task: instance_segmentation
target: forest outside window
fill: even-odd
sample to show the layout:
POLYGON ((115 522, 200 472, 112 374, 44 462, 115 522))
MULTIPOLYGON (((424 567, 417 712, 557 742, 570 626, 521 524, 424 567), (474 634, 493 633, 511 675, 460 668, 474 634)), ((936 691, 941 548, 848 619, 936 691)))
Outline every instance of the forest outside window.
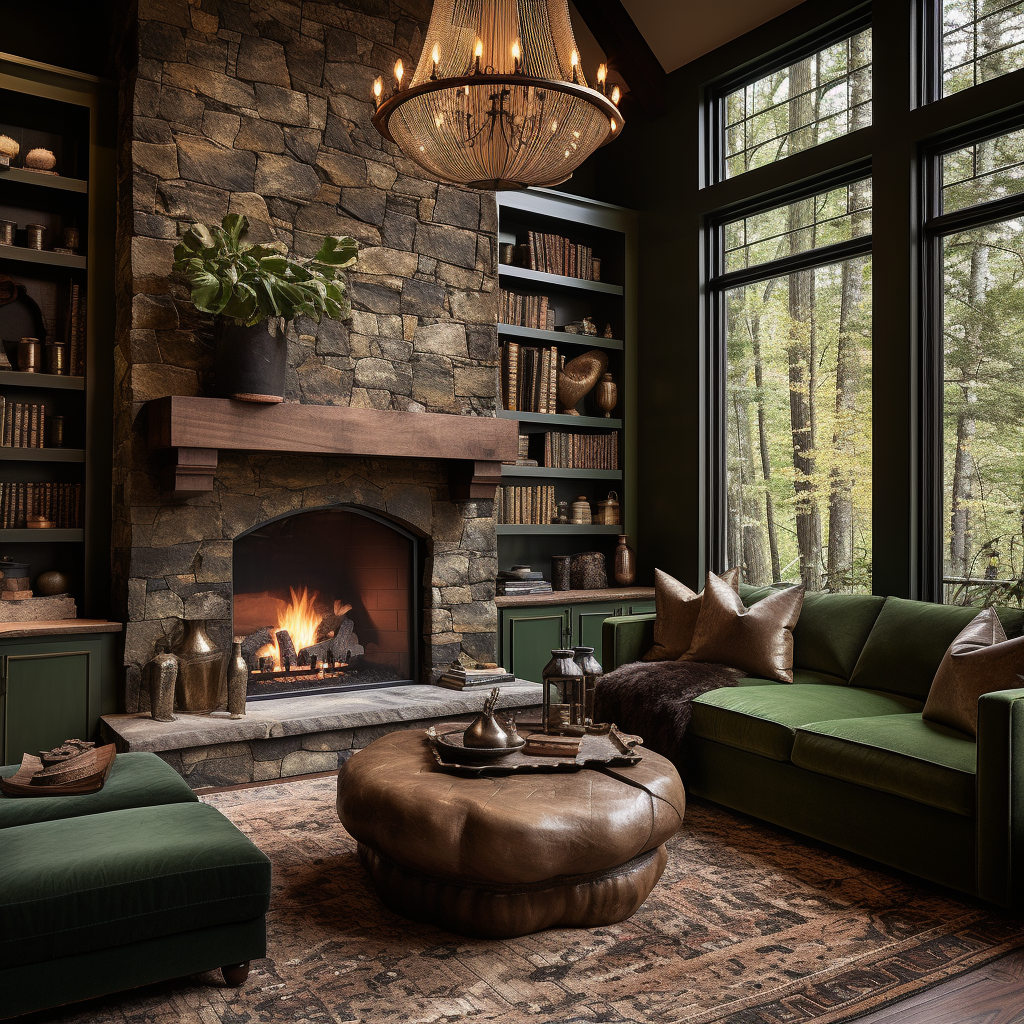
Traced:
POLYGON ((942 0, 942 32, 941 51, 942 73, 942 95, 947 96, 1024 67, 1024 2, 1001 0, 942 0))
POLYGON ((867 126, 871 123, 872 82, 871 69, 871 30, 865 29, 727 93, 723 98, 724 176, 728 178, 779 160, 867 126))
POLYGON ((861 180, 723 225, 723 241, 735 264, 756 265, 759 245, 769 243, 772 261, 759 279, 745 274, 742 283, 730 288, 728 272, 722 278, 725 323, 726 561, 739 566, 746 583, 798 582, 815 591, 871 592, 871 258, 866 252, 837 261, 822 253, 822 265, 814 266, 805 253, 844 242, 868 241, 871 229, 870 178, 861 180), (784 274, 777 271, 795 256, 798 264, 784 274))
POLYGON ((1024 160, 1024 132, 1017 131, 945 154, 942 161, 942 212, 958 212, 958 224, 941 237, 943 365, 943 406, 942 410, 944 523, 943 594, 947 604, 1016 603, 1021 599, 1024 574, 1024 195, 1020 196, 1019 211, 1006 210, 1006 198, 1021 194, 1021 165, 1024 160), (984 204, 999 201, 999 220, 984 204))

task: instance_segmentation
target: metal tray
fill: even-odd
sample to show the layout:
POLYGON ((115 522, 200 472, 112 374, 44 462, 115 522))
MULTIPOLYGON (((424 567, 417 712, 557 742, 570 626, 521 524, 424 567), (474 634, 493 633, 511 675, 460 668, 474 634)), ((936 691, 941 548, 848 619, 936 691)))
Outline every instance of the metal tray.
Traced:
MULTIPOLYGON (((567 773, 576 772, 588 767, 617 766, 631 766, 640 762, 643 756, 633 748, 643 742, 640 736, 620 732, 614 724, 590 726, 582 739, 580 752, 575 758, 528 755, 517 749, 487 763, 470 764, 455 762, 432 726, 426 730, 432 753, 440 768, 449 773, 474 776, 505 776, 514 774, 567 773)), ((524 736, 542 729, 541 722, 517 722, 517 730, 524 736)))

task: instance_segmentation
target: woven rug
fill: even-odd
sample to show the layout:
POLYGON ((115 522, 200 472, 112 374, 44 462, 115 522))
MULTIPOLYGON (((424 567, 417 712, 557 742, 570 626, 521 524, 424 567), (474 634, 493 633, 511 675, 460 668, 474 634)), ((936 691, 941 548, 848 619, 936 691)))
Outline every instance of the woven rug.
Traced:
POLYGON ((268 959, 256 962, 246 984, 236 991, 223 987, 218 973, 173 981, 101 1000, 49 1018, 67 1024, 249 1024, 256 1022, 404 1024, 557 1022, 561 1024, 790 1024, 843 1022, 1024 946, 1024 923, 890 876, 709 806, 688 807, 685 826, 670 843, 669 867, 645 905, 629 921, 596 930, 555 930, 507 941, 469 940, 398 917, 381 907, 334 812, 335 778, 328 777, 211 795, 203 798, 234 820, 274 861, 274 893, 268 921, 268 959))

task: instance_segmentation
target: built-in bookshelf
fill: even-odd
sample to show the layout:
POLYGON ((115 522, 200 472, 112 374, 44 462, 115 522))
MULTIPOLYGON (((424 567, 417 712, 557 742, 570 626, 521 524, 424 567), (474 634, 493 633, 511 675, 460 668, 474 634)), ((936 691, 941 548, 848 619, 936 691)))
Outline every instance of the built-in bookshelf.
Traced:
POLYGON ((604 551, 610 574, 617 533, 628 533, 635 546, 635 476, 636 217, 635 212, 543 188, 498 194, 499 284, 499 323, 503 416, 519 421, 520 460, 503 468, 501 490, 496 501, 499 565, 528 564, 549 576, 552 556, 590 550, 604 551), (609 411, 598 408, 596 387, 570 410, 558 398, 558 374, 564 364, 592 349, 602 353, 617 390, 617 404, 609 411), (588 501, 595 521, 589 524, 556 523, 559 502, 571 504, 582 496, 588 501), (598 502, 606 499, 614 491, 620 506, 620 525, 597 523, 598 502))
POLYGON ((115 156, 111 111, 116 100, 110 86, 97 79, 0 53, 0 134, 17 142, 20 152, 0 167, 0 247, 0 553, 28 564, 31 579, 52 568, 68 575, 80 615, 102 617, 109 613, 110 476, 115 156), (33 350, 19 344, 25 337, 39 342, 33 350))

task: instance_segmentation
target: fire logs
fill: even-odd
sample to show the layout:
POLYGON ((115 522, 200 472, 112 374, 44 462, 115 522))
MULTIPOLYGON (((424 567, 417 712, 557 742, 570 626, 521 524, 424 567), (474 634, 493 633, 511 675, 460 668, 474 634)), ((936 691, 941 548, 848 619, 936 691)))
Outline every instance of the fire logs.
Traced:
POLYGON ((273 643, 274 638, 270 629, 265 627, 245 637, 242 643, 242 654, 247 666, 251 670, 257 667, 257 652, 264 647, 273 643))

